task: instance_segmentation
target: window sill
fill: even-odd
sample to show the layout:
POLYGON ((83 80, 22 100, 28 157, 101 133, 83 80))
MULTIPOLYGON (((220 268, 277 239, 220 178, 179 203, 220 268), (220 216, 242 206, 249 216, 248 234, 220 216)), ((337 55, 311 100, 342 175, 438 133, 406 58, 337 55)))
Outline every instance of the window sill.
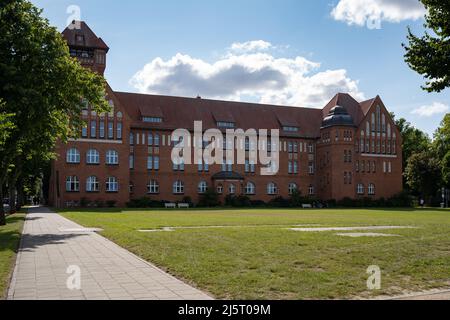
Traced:
POLYGON ((106 191, 106 193, 110 194, 119 193, 119 191, 106 191))

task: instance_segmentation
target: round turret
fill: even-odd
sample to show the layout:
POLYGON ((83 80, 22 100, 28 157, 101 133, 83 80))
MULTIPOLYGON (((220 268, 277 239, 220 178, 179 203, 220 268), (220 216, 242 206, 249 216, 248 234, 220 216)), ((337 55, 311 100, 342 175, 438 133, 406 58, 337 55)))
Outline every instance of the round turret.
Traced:
POLYGON ((338 105, 331 109, 327 117, 324 118, 322 124, 322 128, 325 128, 335 126, 355 126, 352 118, 344 107, 338 105))

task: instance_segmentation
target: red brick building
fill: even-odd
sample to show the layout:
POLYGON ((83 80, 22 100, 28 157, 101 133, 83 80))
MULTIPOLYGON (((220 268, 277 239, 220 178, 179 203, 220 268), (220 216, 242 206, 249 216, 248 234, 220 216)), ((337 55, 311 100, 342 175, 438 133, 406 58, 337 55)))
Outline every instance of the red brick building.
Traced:
MULTIPOLYGON (((118 206, 123 206, 131 199, 147 196, 153 199, 178 202, 188 195, 195 203, 207 188, 213 188, 224 198, 227 194, 246 195, 255 200, 268 201, 279 196, 287 198, 293 190, 298 189, 304 195, 311 195, 323 200, 365 197, 388 198, 402 191, 402 166, 401 137, 380 97, 359 103, 347 94, 338 94, 322 109, 301 108, 208 100, 199 98, 188 98, 115 92, 108 85, 107 98, 113 110, 107 114, 95 114, 87 103, 82 115, 87 125, 82 131, 81 138, 57 146, 58 159, 53 163, 50 187, 50 203, 57 207, 78 206, 82 198, 89 201, 116 201, 118 206), (197 164, 175 166, 171 160, 172 145, 170 136, 174 130, 181 128, 193 131, 195 121, 202 121, 203 129, 218 128, 223 131, 230 128, 249 129, 280 129, 280 171, 274 176, 261 176, 258 164, 253 165, 248 162, 244 165, 197 164)), ((97 37, 83 21, 80 29, 66 30, 62 33, 68 43, 72 56, 77 57, 83 65, 101 74, 105 71, 108 47, 102 39, 97 37)))

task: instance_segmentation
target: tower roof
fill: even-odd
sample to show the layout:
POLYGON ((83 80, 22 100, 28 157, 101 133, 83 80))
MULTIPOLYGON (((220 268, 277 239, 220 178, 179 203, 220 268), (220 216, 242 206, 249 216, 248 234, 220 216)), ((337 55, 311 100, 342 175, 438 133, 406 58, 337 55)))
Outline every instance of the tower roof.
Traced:
POLYGON ((105 50, 107 53, 109 50, 109 48, 103 40, 94 33, 84 21, 75 21, 63 31, 62 34, 65 39, 70 47, 81 47, 88 48, 105 50), (79 23, 79 28, 75 28, 77 23, 79 23))

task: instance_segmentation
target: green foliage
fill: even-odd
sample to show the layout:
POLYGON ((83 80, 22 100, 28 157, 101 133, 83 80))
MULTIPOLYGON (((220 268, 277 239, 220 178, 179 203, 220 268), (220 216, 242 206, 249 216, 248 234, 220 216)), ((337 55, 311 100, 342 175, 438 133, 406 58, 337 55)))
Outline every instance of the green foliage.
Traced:
POLYGON ((440 161, 430 152, 423 152, 414 154, 408 159, 408 163, 405 172, 405 176, 409 187, 416 195, 420 195, 424 197, 427 197, 435 195, 440 186, 441 178, 441 170, 440 161))
POLYGON ((108 200, 107 202, 106 200, 106 205, 108 208, 112 208, 116 207, 117 201, 113 200, 108 200))
POLYGON ((403 168, 406 168, 407 162, 411 155, 429 150, 431 146, 431 140, 427 134, 411 125, 412 124, 405 119, 401 118, 395 121, 396 125, 400 132, 403 140, 402 146, 403 154, 403 168))
POLYGON ((198 205, 201 207, 215 207, 220 205, 219 195, 217 193, 213 188, 208 188, 206 192, 200 196, 200 199, 198 205))
POLYGON ((164 201, 159 201, 151 200, 151 198, 147 197, 142 197, 137 199, 133 199, 125 205, 130 208, 160 208, 164 207, 164 201))
MULTIPOLYGON (((1 119, 8 115, 8 131, 6 135, 1 134, 3 139, 0 155, 0 185, 9 180, 9 185, 14 186, 29 161, 34 160, 40 163, 51 160, 55 155, 53 151, 56 141, 78 136, 82 122, 81 115, 82 99, 86 99, 98 113, 110 110, 105 98, 106 83, 103 77, 81 66, 78 61, 71 57, 66 43, 56 28, 50 26, 48 21, 41 16, 41 11, 28 1, 22 0, 8 0, 1 3, 0 10, 0 95, 3 101, 0 107, 1 119)), ((41 168, 45 165, 40 164, 31 168, 41 168)), ((26 173, 35 175, 36 171, 30 171, 26 173)), ((3 215, 3 208, 0 208, 0 215, 3 215)), ((2 119, 0 123, 6 123, 2 119)))
POLYGON ((242 195, 237 196, 233 195, 227 195, 225 199, 225 204, 226 206, 237 207, 250 207, 251 205, 251 200, 248 196, 242 195))
POLYGON ((403 45, 406 51, 405 59, 409 66, 427 79, 426 84, 423 88, 429 92, 440 92, 450 86, 450 70, 449 66, 450 62, 450 4, 448 1, 436 0, 421 0, 428 11, 426 18, 425 28, 430 29, 431 33, 427 30, 424 36, 418 37, 413 34, 409 28, 408 35, 409 45, 403 45))

